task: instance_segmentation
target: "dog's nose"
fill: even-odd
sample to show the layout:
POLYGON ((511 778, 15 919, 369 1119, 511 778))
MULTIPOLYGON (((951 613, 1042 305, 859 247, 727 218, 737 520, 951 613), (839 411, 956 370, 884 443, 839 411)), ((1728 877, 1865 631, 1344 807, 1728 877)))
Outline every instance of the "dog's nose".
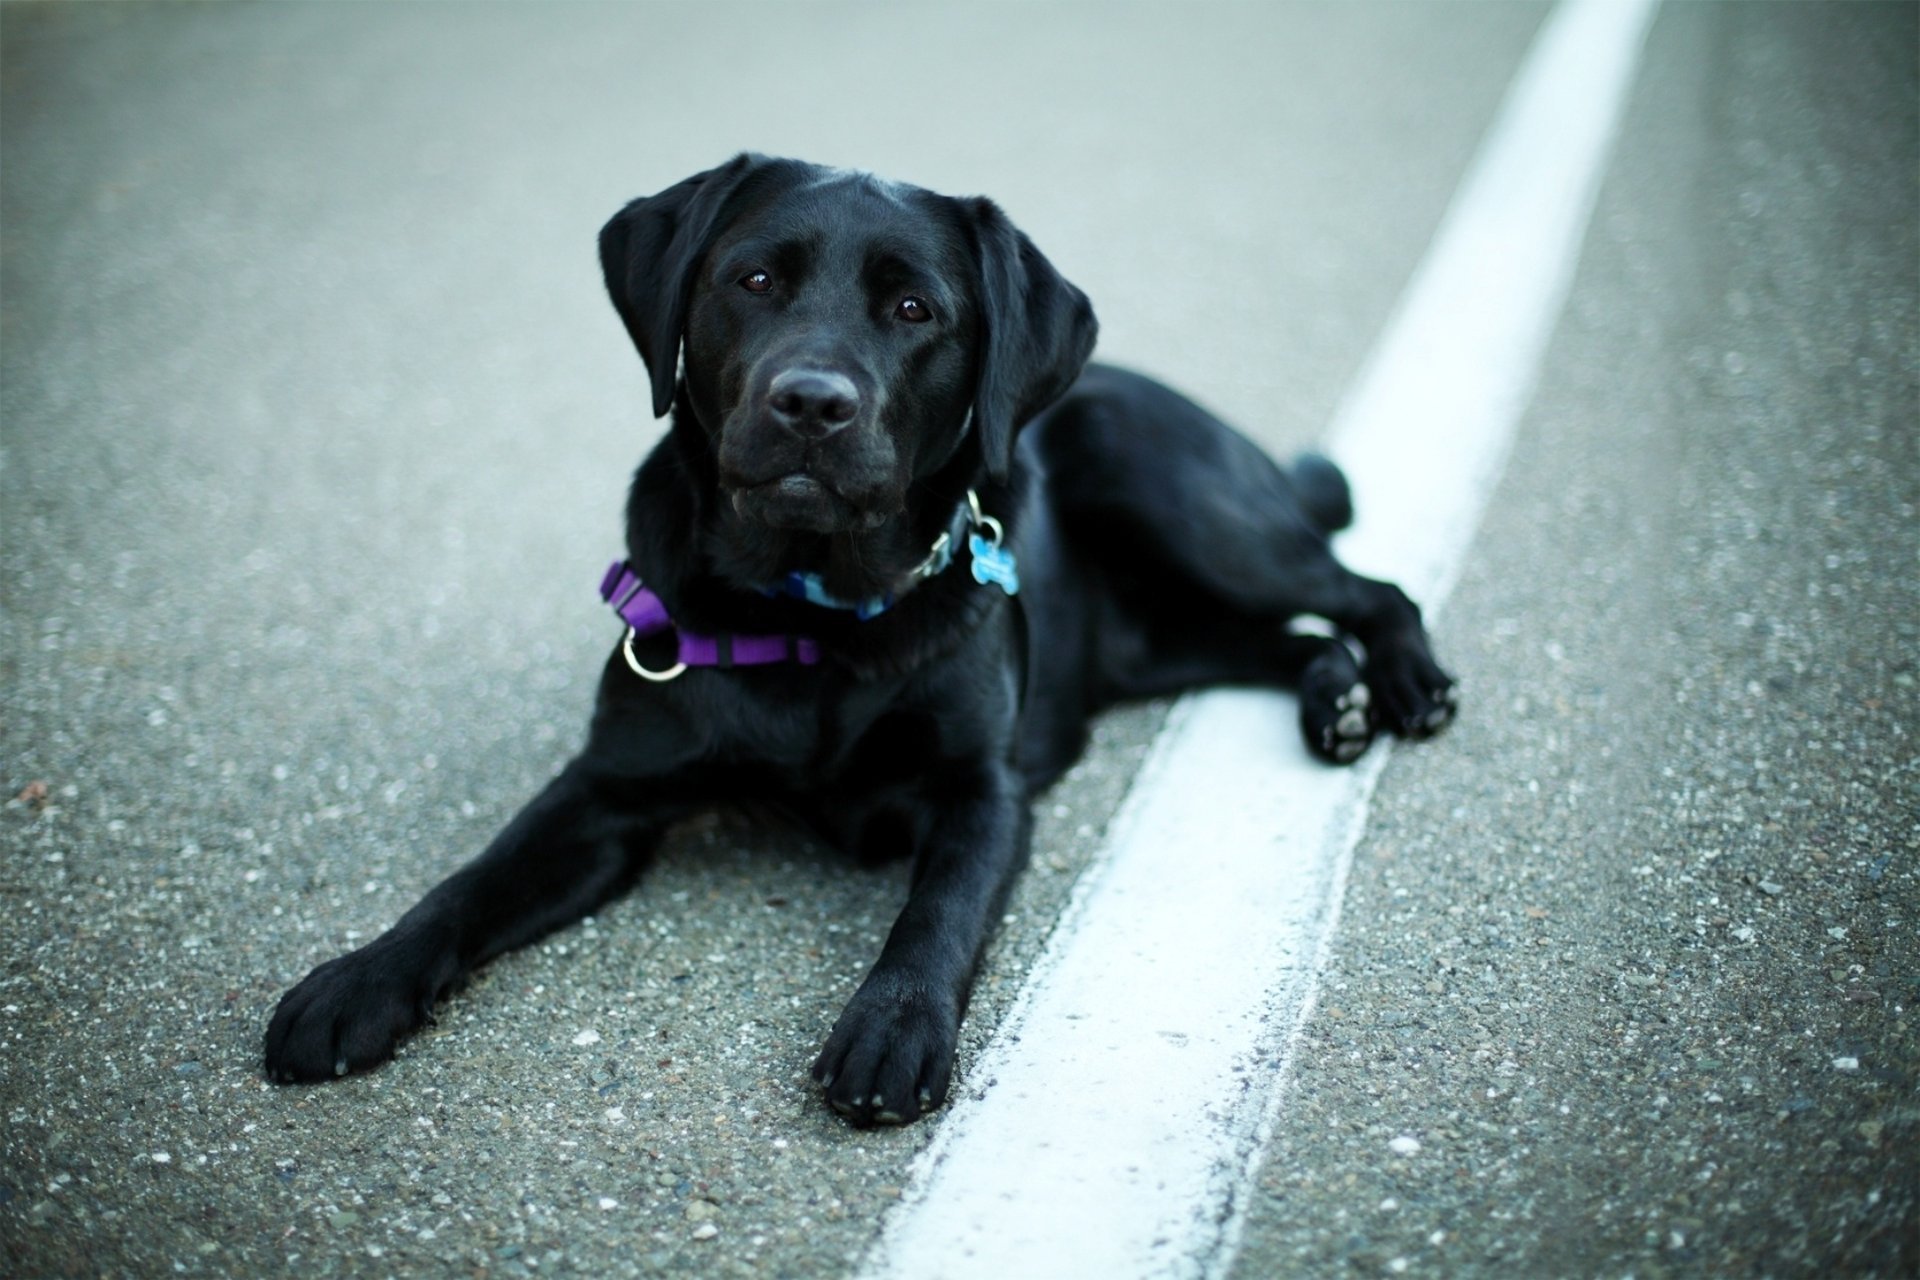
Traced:
POLYGON ((842 374, 823 370, 802 368, 786 370, 774 377, 769 387, 768 402, 775 417, 786 427, 799 435, 816 438, 832 434, 851 422, 860 408, 858 391, 851 379, 842 374))

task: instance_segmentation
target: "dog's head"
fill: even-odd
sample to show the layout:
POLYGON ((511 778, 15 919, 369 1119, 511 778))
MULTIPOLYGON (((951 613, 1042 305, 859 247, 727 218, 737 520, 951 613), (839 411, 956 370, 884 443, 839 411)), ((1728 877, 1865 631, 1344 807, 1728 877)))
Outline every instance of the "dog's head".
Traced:
POLYGON ((610 295, 651 374, 655 415, 672 410, 684 354, 684 401, 714 458, 719 485, 736 518, 765 531, 836 536, 876 530, 906 513, 917 483, 960 464, 1005 479, 1018 427, 1068 389, 1089 356, 1097 329, 1089 303, 988 200, 954 198, 856 173, 749 154, 624 207, 602 230, 599 247, 610 295))

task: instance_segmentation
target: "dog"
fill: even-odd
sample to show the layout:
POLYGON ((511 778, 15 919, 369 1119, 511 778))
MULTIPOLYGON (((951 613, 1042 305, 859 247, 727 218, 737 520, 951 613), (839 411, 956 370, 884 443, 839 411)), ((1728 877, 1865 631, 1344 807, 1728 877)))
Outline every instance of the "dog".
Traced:
POLYGON ((1433 657, 1418 609, 1398 587, 1352 574, 1331 555, 1328 538, 1352 519, 1346 480, 1329 461, 1308 455, 1285 469, 1192 401, 1139 374, 1088 364, 1098 329, 1090 303, 988 198, 955 198, 851 171, 745 153, 620 210, 598 238, 607 291, 650 374, 653 410, 672 426, 635 474, 627 514, 627 557, 601 583, 625 628, 602 673, 585 747, 486 849, 367 945, 318 967, 281 999, 264 1037, 265 1074, 275 1082, 320 1081, 379 1065, 474 968, 586 914, 631 885, 670 824, 716 804, 766 803, 861 857, 914 858, 909 900, 811 1069, 829 1104, 857 1126, 910 1122, 943 1105, 973 975, 1031 840, 1030 804, 1083 750, 1090 717, 1108 704, 1226 682, 1294 688, 1307 748, 1332 764, 1353 761, 1381 731, 1424 738, 1455 714, 1455 684, 1433 657))

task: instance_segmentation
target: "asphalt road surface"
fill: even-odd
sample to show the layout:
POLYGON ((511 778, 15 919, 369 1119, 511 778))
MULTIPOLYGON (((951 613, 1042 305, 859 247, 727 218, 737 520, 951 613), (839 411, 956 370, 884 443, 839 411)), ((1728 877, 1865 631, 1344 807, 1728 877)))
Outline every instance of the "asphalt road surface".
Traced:
MULTIPOLYGON (((680 830, 642 889, 588 924, 493 965, 386 1069, 339 1084, 288 1090, 261 1080, 259 1034, 278 994, 314 964, 375 933, 491 835, 576 744, 612 626, 595 596, 633 464, 655 437, 641 368, 602 294, 592 237, 617 206, 749 146, 997 198, 1100 310, 1103 354, 1185 387, 1282 455, 1316 441, 1405 285, 1546 11, 1530 6, 1241 5, 21 6, 0 7, 0 673, 0 1227, 6 1275, 846 1275, 865 1257, 939 1123, 857 1134, 823 1106, 804 1069, 882 939, 906 882, 725 814, 680 830)), ((1394 752, 1374 796, 1316 1011, 1305 1029, 1229 1274, 1906 1275, 1920 1268, 1920 689, 1920 30, 1914 5, 1668 5, 1655 20, 1541 382, 1436 638, 1468 696, 1462 721, 1433 743, 1394 752)), ((1036 854, 988 960, 962 1043, 959 1087, 1042 947, 1167 712, 1153 703, 1107 717, 1085 762, 1041 802, 1036 854)))

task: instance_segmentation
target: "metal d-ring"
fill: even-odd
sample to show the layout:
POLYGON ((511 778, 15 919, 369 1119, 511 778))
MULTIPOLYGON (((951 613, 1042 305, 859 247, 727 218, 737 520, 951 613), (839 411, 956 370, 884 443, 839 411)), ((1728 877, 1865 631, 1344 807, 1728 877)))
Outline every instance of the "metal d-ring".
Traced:
POLYGON ((632 642, 636 634, 633 628, 629 627, 622 644, 622 651, 627 663, 636 675, 651 682, 662 683, 673 680, 685 672, 687 665, 683 660, 672 667, 663 671, 650 670, 641 664, 633 651, 632 642))
POLYGON ((1004 536, 1003 526, 996 518, 983 512, 977 493, 969 488, 967 495, 971 524, 977 529, 986 529, 991 536, 991 545, 997 549, 1001 544, 1004 536))

